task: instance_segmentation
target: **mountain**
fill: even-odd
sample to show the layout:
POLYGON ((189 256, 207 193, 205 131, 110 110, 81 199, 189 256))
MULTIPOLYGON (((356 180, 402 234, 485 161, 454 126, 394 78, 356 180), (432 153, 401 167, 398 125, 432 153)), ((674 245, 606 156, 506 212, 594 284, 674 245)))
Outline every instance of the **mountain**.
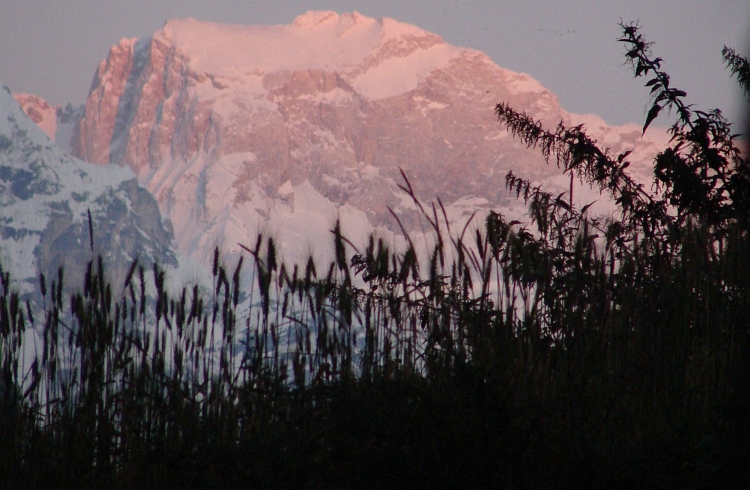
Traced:
POLYGON ((62 151, 69 154, 73 153, 73 148, 77 140, 78 134, 77 129, 83 116, 84 106, 75 107, 68 103, 65 107, 51 106, 49 102, 38 96, 31 94, 12 94, 28 117, 42 129, 52 141, 56 143, 62 151))
MULTIPOLYGON (((423 229, 414 205, 398 187, 403 169, 419 198, 428 203, 440 198, 453 222, 459 225, 473 214, 495 209, 519 218, 526 208, 504 189, 508 170, 545 185, 551 191, 566 192, 569 183, 559 170, 546 164, 537 149, 528 149, 496 123, 493 106, 502 100, 553 127, 559 122, 586 125, 592 136, 616 152, 633 149, 631 168, 648 179, 647 161, 666 139, 662 134, 642 138, 638 125, 611 127, 598 117, 568 114, 559 105, 556 96, 528 75, 500 68, 484 53, 447 44, 439 36, 388 18, 377 20, 362 15, 315 11, 299 16, 292 24, 272 26, 221 25, 188 19, 169 21, 149 39, 125 39, 113 47, 97 69, 73 145, 73 153, 86 161, 130 167, 174 225, 178 249, 198 260, 209 261, 217 244, 226 252, 239 251, 238 243, 253 244, 259 230, 278 236, 283 254, 294 259, 327 247, 332 222, 340 217, 344 233, 357 244, 371 231, 392 237, 403 226, 412 233, 423 229)), ((574 193, 578 202, 607 201, 596 193, 579 187, 574 193)))
POLYGON ((57 128, 57 113, 60 108, 52 106, 45 100, 33 94, 13 94, 13 97, 18 103, 29 118, 44 131, 51 140, 55 140, 57 128))
POLYGON ((7 87, 0 88, 0 263, 17 281, 22 294, 34 291, 39 272, 55 274, 59 265, 65 268, 66 284, 80 287, 84 272, 81 265, 100 253, 106 261, 111 278, 121 281, 134 258, 148 267, 156 260, 165 267, 178 265, 170 223, 162 219, 158 206, 152 195, 140 185, 129 168, 94 165, 71 157, 63 152, 47 135, 59 132, 58 115, 65 115, 41 99, 31 96, 17 96, 24 108, 12 97, 7 87), (94 251, 91 250, 88 221, 89 211, 92 219, 94 251))

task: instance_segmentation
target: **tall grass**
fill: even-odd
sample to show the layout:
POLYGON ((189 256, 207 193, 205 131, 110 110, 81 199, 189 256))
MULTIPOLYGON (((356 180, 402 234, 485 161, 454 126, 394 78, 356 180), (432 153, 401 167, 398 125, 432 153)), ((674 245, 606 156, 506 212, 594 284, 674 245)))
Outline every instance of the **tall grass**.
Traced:
POLYGON ((412 247, 398 254, 371 238, 366 250, 347 261, 345 238, 334 228, 335 262, 322 270, 310 260, 304 269, 277 263, 273 241, 259 239, 250 251, 256 296, 244 326, 237 326, 241 262, 231 271, 215 255, 212 294, 205 298, 196 286, 171 298, 165 288, 165 273, 156 266, 150 275, 134 263, 122 288, 108 284, 102 259, 89 262, 80 294, 64 295, 62 270, 51 283, 39 277, 45 307, 41 316, 9 289, 8 273, 3 274, 1 297, 0 471, 6 488, 188 488, 424 486, 627 486, 645 483, 678 486, 732 479, 729 461, 736 380, 748 340, 750 250, 746 233, 729 233, 719 254, 704 227, 686 227, 673 260, 655 261, 645 241, 627 253, 597 241, 588 222, 565 212, 537 209, 536 234, 491 213, 482 232, 443 243, 437 209, 425 213, 436 233, 436 243, 427 264, 420 264, 412 247), (24 359, 24 342, 39 342, 36 357, 24 359), (354 287, 353 273, 362 274, 366 287, 354 287))

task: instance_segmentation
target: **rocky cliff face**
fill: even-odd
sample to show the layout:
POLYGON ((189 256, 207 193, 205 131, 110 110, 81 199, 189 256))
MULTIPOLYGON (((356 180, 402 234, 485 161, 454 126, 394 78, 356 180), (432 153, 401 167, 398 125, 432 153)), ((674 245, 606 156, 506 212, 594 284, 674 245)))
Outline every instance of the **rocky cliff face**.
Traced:
MULTIPOLYGON (((157 203, 147 190, 140 186, 130 169, 111 166, 103 167, 80 161, 65 154, 26 114, 35 115, 27 98, 23 111, 4 86, 0 91, 0 263, 18 282, 23 293, 36 291, 38 273, 55 274, 59 266, 64 267, 68 286, 81 287, 84 270, 81 265, 100 253, 105 260, 112 280, 119 284, 134 258, 147 267, 157 260, 164 267, 178 265, 170 224, 162 220, 157 203), (94 250, 91 250, 88 221, 89 211, 92 217, 94 250)), ((55 118, 56 109, 51 108, 43 116, 55 118)), ((41 105, 38 100, 31 103, 41 105)))
MULTIPOLYGON (((635 161, 655 153, 659 140, 641 139, 637 126, 612 128, 596 117, 570 115, 561 109, 554 95, 528 76, 500 68, 482 53, 448 45, 435 35, 390 19, 375 20, 355 13, 309 12, 286 26, 226 26, 189 20, 171 20, 151 38, 121 41, 98 66, 73 152, 89 162, 130 166, 174 224, 180 250, 205 261, 216 244, 235 251, 239 242, 254 242, 254 233, 265 230, 280 234, 289 252, 304 253, 337 215, 355 235, 381 226, 384 234, 398 229, 388 208, 395 210, 408 229, 419 229, 417 215, 397 187, 402 168, 420 197, 428 201, 440 198, 455 218, 491 208, 520 212, 518 204, 505 190, 505 175, 509 171, 566 191, 567 187, 558 170, 546 165, 537 151, 526 149, 495 122, 494 105, 503 100, 548 124, 585 122, 592 134, 614 151, 634 148, 635 161)), ((576 193, 581 200, 600 199, 590 191, 576 193)))
POLYGON ((75 107, 68 103, 65 107, 54 106, 42 98, 32 94, 13 94, 13 96, 29 119, 42 129, 52 141, 56 143, 61 150, 66 153, 73 153, 73 149, 78 143, 80 121, 83 116, 83 106, 75 107))
POLYGON ((57 128, 57 114, 58 108, 51 105, 45 100, 33 94, 14 94, 13 97, 19 104, 28 117, 46 133, 48 137, 54 141, 57 128))

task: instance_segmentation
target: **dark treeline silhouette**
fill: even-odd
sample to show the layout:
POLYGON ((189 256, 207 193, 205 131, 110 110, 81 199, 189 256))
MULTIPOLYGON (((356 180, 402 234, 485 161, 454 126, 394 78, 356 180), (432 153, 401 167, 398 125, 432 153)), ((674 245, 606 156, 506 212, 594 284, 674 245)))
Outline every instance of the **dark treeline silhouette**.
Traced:
MULTIPOLYGON (((687 94, 674 88, 636 26, 622 24, 622 40, 636 77, 647 76, 653 97, 643 132, 661 112, 674 115, 671 144, 656 157, 654 187, 639 183, 628 174, 628 152, 615 156, 592 140, 581 126, 548 128, 503 103, 495 107, 498 118, 515 136, 567 173, 612 195, 619 211, 612 218, 591 217, 562 195, 556 197, 510 173, 507 187, 528 203, 531 223, 525 226, 492 212, 478 231, 453 234, 441 204, 422 207, 405 177, 404 186, 434 233, 435 245, 424 262, 410 243, 402 253, 375 239, 347 261, 349 244, 336 225, 331 234, 336 260, 322 269, 310 259, 304 267, 279 263, 273 240, 260 238, 247 248, 253 289, 239 291, 243 260, 229 270, 215 253, 212 290, 204 293, 196 286, 171 296, 159 265, 148 271, 134 262, 123 284, 109 284, 102 258, 90 261, 80 293, 64 294, 64 271, 39 279, 40 306, 21 302, 6 271, 0 271, 0 485, 4 488, 606 488, 653 488, 742 487, 748 476, 746 441, 750 352, 750 263, 748 158, 739 151, 729 124, 718 111, 703 112, 682 101, 687 94), (238 311, 243 293, 248 296, 249 312, 238 311)), ((725 49, 724 60, 747 91, 748 59, 725 49)))

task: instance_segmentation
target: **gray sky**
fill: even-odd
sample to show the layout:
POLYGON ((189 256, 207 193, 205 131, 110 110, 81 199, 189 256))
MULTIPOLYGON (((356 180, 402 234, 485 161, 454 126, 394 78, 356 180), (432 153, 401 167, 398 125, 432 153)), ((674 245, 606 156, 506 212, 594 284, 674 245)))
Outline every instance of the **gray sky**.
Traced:
POLYGON ((649 93, 640 80, 634 80, 624 60, 622 44, 615 41, 619 34, 618 20, 639 21, 646 39, 654 42, 653 53, 665 59, 663 67, 671 75, 673 86, 687 91, 689 101, 701 109, 720 108, 734 122, 747 106, 721 61, 720 51, 725 43, 747 56, 750 49, 750 2, 746 0, 569 0, 483 0, 479 1, 417 0, 278 0, 274 1, 200 0, 2 0, 0 7, 0 81, 14 92, 36 93, 55 104, 84 102, 96 67, 111 46, 124 37, 148 37, 160 28, 168 18, 191 17, 201 20, 240 24, 287 24, 306 10, 334 10, 340 13, 355 11, 376 18, 385 16, 416 25, 437 34, 450 44, 482 50, 502 67, 530 74, 557 95, 563 108, 571 112, 599 114, 610 123, 643 122, 649 93))

